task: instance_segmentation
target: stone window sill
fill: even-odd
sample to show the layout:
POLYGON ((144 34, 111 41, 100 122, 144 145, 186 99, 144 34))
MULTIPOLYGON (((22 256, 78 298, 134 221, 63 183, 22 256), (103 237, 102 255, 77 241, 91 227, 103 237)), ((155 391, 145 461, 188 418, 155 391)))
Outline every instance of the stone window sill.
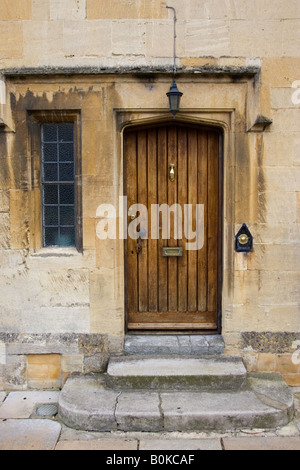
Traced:
POLYGON ((31 254, 32 257, 39 257, 41 258, 46 257, 68 257, 81 256, 82 254, 74 247, 45 247, 47 248, 42 248, 40 249, 36 252, 31 254))

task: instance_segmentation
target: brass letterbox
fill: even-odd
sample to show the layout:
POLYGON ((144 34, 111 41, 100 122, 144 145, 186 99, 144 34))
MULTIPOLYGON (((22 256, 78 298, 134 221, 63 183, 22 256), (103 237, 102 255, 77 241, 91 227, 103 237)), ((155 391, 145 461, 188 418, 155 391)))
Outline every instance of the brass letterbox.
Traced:
POLYGON ((183 248, 181 247, 163 247, 162 252, 163 250, 163 256, 166 257, 182 257, 183 255, 183 248))

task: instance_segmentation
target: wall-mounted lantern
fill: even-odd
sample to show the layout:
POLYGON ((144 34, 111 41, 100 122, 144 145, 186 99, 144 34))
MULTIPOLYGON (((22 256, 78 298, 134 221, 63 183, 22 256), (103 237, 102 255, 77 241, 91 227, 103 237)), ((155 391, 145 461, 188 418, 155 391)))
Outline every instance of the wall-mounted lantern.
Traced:
POLYGON ((176 71, 176 24, 177 20, 176 11, 174 7, 167 6, 166 8, 171 9, 173 10, 174 16, 174 68, 173 66, 174 72, 174 76, 173 83, 167 95, 169 99, 169 105, 170 111, 173 115, 174 120, 175 119, 177 112, 178 114, 180 104, 180 100, 183 94, 178 90, 175 79, 176 71))
POLYGON ((182 98, 183 93, 179 91, 176 84, 175 79, 173 80, 173 84, 170 89, 170 90, 167 94, 167 95, 169 99, 169 105, 170 111, 173 115, 174 119, 179 110, 180 102, 181 96, 182 98))

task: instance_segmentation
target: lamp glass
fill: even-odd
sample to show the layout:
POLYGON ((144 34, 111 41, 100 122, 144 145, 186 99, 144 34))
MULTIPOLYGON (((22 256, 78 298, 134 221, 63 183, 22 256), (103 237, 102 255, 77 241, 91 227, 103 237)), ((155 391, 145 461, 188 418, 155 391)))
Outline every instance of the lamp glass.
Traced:
POLYGON ((175 80, 175 78, 169 92, 167 94, 169 101, 170 112, 173 114, 174 118, 177 113, 178 113, 180 104, 180 100, 183 94, 178 89, 175 80))

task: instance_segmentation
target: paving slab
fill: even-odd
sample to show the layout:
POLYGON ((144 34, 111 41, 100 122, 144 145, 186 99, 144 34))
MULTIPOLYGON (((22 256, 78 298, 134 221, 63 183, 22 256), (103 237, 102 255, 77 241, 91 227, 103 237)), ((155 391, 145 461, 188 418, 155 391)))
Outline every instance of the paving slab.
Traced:
POLYGON ((59 423, 51 420, 17 419, 9 419, 4 421, 0 421, 0 450, 54 450, 61 431, 61 427, 59 423))
POLYGON ((140 450, 169 450, 173 451, 175 450, 179 451, 190 450, 222 450, 220 439, 212 439, 206 438, 204 439, 183 439, 169 440, 165 439, 141 440, 139 447, 140 450))
POLYGON ((106 451, 117 450, 121 451, 138 450, 138 440, 104 439, 94 439, 92 440, 83 440, 75 441, 77 440, 69 441, 60 441, 56 446, 55 450, 101 450, 106 451))
POLYGON ((246 438, 223 438, 222 442, 224 450, 232 451, 235 450, 241 451, 239 450, 281 450, 285 451, 292 450, 300 450, 300 437, 248 437, 246 438))
POLYGON ((58 403, 59 397, 59 392, 55 391, 25 391, 23 392, 10 392, 0 407, 0 419, 22 419, 29 418, 34 412, 37 406, 43 404, 58 403))

